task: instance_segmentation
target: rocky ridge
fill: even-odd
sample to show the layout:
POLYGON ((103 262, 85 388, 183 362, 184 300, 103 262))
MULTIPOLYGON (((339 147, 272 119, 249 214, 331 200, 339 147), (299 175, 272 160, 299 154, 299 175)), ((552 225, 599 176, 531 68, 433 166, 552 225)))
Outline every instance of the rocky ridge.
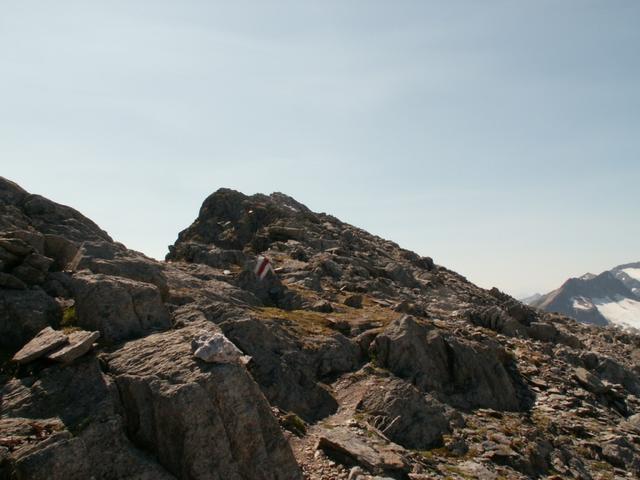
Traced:
POLYGON ((613 328, 579 324, 569 318, 529 308, 495 289, 486 291, 432 261, 325 214, 315 213, 284 194, 246 196, 223 188, 206 199, 194 223, 180 233, 165 262, 155 261, 116 242, 77 211, 28 193, 6 179, 0 179, 0 346, 4 361, 0 378, 0 478, 97 479, 368 479, 633 478, 640 475, 640 337, 613 328), (23 364, 7 361, 29 341, 47 327, 70 337, 81 329, 99 332, 98 346, 67 363, 54 362, 45 355, 23 364), (276 270, 261 281, 252 271, 258 256, 267 256, 276 270), (196 349, 218 345, 235 361, 212 353, 193 355, 196 349))

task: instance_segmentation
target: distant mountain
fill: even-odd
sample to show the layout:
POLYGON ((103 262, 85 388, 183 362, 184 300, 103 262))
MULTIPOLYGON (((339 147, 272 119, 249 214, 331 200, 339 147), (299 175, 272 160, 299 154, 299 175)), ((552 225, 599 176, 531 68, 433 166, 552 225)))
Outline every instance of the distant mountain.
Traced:
POLYGON ((520 298, 519 301, 527 305, 531 305, 536 302, 541 298, 543 297, 543 295, 539 293, 535 293, 531 295, 523 298, 520 298))
POLYGON ((612 324, 640 329, 640 262, 621 265, 597 275, 588 273, 578 278, 572 278, 568 280, 559 288, 528 303, 532 306, 551 312, 557 312, 573 317, 582 322, 600 325, 612 324))

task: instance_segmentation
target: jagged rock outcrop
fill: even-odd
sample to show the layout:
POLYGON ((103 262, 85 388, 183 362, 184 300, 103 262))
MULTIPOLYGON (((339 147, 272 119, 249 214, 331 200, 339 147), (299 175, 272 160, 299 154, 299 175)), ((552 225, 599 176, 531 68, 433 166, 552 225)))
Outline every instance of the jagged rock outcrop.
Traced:
POLYGON ((493 408, 497 410, 518 410, 521 406, 517 391, 516 373, 510 372, 508 364, 510 360, 507 354, 498 344, 487 337, 477 337, 480 341, 456 338, 446 334, 426 322, 421 322, 409 316, 404 316, 398 320, 393 322, 379 335, 375 338, 372 348, 378 366, 387 368, 400 377, 406 379, 426 393, 430 392, 460 408, 493 408))
POLYGON ((18 230, 40 233, 40 236, 53 235, 62 237, 71 242, 79 243, 89 240, 99 240, 112 241, 108 234, 102 230, 93 222, 72 208, 51 201, 39 195, 30 194, 13 182, 0 176, 0 229, 3 233, 18 230))
POLYGON ((87 269, 95 273, 123 277, 142 282, 153 284, 158 288, 163 297, 167 295, 168 291, 167 281, 161 264, 137 252, 126 249, 123 245, 114 242, 96 241, 87 241, 82 243, 76 254, 66 267, 70 270, 77 271, 87 269))
POLYGON ((195 222, 180 233, 165 262, 156 261, 117 243, 77 211, 29 193, 5 179, 0 181, 0 478, 203 479, 328 479, 561 478, 600 479, 640 475, 640 337, 629 332, 580 324, 568 318, 527 307, 496 289, 485 291, 441 265, 323 213, 315 213, 284 194, 247 196, 224 188, 207 197, 195 222), (20 364, 9 360, 40 331, 49 327, 63 333, 66 343, 20 364), (226 339, 227 355, 193 355, 213 337, 226 339), (268 258, 274 269, 262 280, 253 272, 259 255, 268 258))
POLYGON ((236 319, 219 324, 225 335, 245 353, 251 356, 253 361, 247 366, 271 403, 286 411, 291 411, 309 421, 319 420, 333 413, 337 408, 337 403, 327 387, 317 380, 311 359, 281 327, 252 318, 236 319))

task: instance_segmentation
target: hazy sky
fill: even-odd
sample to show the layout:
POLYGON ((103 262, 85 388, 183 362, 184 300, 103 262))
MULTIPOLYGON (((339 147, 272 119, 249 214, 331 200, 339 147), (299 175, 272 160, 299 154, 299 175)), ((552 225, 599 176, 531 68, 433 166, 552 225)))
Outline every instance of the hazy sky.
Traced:
POLYGON ((77 208, 127 246, 162 259, 168 246, 195 217, 205 196, 222 186, 249 193, 283 191, 317 211, 324 211, 423 254, 486 287, 496 286, 516 296, 556 288, 567 276, 599 271, 640 258, 639 188, 640 184, 640 4, 637 0, 469 1, 183 1, 0 1, 0 173, 31 191, 77 208))

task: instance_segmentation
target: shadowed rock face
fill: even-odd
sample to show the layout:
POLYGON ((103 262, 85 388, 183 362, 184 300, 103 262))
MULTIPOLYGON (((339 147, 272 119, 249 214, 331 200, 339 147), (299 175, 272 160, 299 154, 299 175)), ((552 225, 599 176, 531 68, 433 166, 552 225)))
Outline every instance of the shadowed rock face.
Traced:
POLYGON ((284 194, 247 196, 224 188, 207 197, 195 222, 181 233, 163 263, 117 243, 77 211, 29 193, 5 179, 0 183, 0 479, 252 479, 371 480, 377 475, 398 479, 469 477, 523 479, 553 476, 582 479, 614 477, 616 467, 640 476, 640 431, 636 417, 640 407, 640 337, 614 329, 581 325, 565 317, 526 307, 498 290, 482 290, 459 275, 419 255, 323 213, 315 213, 284 194), (66 334, 69 344, 20 366, 6 361, 46 326, 66 334), (231 356, 204 356, 211 364, 194 356, 194 339, 224 338, 231 356), (258 254, 268 258, 275 270, 262 281, 253 273, 258 254), (57 351, 67 362, 52 361, 57 351))
POLYGON ((20 290, 0 289, 0 348, 5 348, 11 350, 16 350, 21 347, 29 340, 45 327, 49 326, 58 327, 61 316, 61 309, 54 299, 41 290, 20 290))
POLYGON ((12 438, 10 460, 0 462, 0 472, 7 478, 27 478, 37 480, 65 480, 75 478, 104 478, 123 479, 128 478, 169 480, 174 477, 134 446, 124 435, 122 418, 118 412, 120 406, 109 378, 103 375, 95 358, 85 358, 73 364, 63 367, 56 366, 45 369, 36 377, 9 380, 0 391, 2 402, 0 431, 12 438))
POLYGON ((400 377, 408 380, 426 393, 431 393, 459 408, 474 408, 481 407, 499 410, 517 410, 521 407, 517 391, 516 383, 523 383, 514 378, 507 368, 508 356, 500 346, 487 338, 480 342, 457 338, 447 335, 425 322, 419 322, 407 315, 391 324, 383 333, 377 336, 372 347, 378 365, 387 368, 400 377))

